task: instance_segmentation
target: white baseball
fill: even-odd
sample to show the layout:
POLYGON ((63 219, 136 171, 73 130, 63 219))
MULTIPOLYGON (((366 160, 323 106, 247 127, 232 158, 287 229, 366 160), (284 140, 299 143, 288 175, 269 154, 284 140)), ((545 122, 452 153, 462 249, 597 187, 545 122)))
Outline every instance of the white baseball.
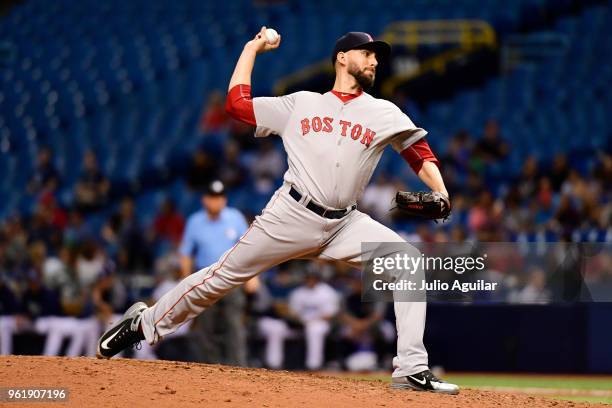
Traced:
POLYGON ((268 44, 273 44, 277 41, 279 36, 276 30, 275 30, 271 28, 267 28, 265 31, 265 36, 268 44))

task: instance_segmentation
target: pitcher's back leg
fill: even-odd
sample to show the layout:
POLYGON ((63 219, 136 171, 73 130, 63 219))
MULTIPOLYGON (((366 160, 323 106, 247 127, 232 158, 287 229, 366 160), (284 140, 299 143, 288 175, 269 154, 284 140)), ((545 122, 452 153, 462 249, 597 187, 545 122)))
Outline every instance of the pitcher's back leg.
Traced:
MULTIPOLYGON (((372 219, 367 215, 358 211, 353 211, 345 222, 339 226, 338 231, 319 256, 323 259, 346 262, 357 268, 362 268, 362 259, 370 259, 375 253, 370 246, 365 252, 361 242, 382 243, 406 243, 403 239, 394 231, 372 219)), ((426 309, 426 301, 417 302, 395 301, 394 306, 398 339, 397 346, 397 367, 392 376, 403 376, 418 373, 428 369, 428 355, 423 343, 423 335, 425 327, 426 309)), ((407 244, 400 246, 415 256, 419 256, 419 252, 413 247, 407 244)), ((385 255, 390 256, 397 246, 392 245, 385 255)))

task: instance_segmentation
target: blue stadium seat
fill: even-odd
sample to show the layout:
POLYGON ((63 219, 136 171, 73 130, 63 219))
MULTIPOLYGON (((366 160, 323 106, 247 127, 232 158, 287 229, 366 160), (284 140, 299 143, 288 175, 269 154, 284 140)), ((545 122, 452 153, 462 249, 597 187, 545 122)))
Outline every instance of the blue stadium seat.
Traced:
MULTIPOLYGON (((445 18, 481 18, 491 22, 500 35, 518 28, 526 16, 544 8, 563 10, 572 4, 567 0, 514 0, 501 7, 493 0, 414 0, 408 8, 403 0, 390 0, 383 11, 375 2, 365 0, 332 2, 321 0, 262 4, 248 0, 223 2, 187 0, 168 5, 164 0, 105 1, 31 0, 15 6, 0 22, 0 36, 15 45, 19 57, 0 72, 0 171, 6 174, 0 185, 0 190, 11 198, 0 202, 0 215, 31 204, 22 187, 32 170, 37 147, 49 144, 60 157, 58 164, 65 175, 62 190, 70 191, 79 173, 66 171, 79 165, 84 151, 92 147, 99 155, 100 165, 114 181, 126 182, 135 181, 150 169, 169 165, 172 157, 185 157, 203 142, 196 125, 207 94, 214 89, 224 90, 236 59, 246 38, 264 24, 276 27, 286 40, 274 58, 264 55, 254 74, 255 93, 269 93, 274 80, 306 65, 325 59, 334 40, 345 31, 363 29, 378 35, 390 21, 445 18), (324 21, 319 18, 322 12, 328 17, 324 21)), ((581 15, 559 18, 550 30, 567 37, 569 48, 564 55, 491 79, 480 89, 461 92, 451 100, 439 102, 412 116, 436 136, 430 141, 436 149, 443 149, 446 140, 462 128, 480 136, 483 123, 490 117, 497 117, 518 155, 494 172, 501 173, 521 167, 517 161, 526 153, 535 153, 545 159, 560 151, 578 148, 602 149, 609 145, 612 98, 609 91, 612 67, 598 62, 605 60, 612 35, 612 14, 607 6, 588 7, 581 15), (556 144, 545 144, 554 136, 556 144)), ((206 147, 219 155, 228 136, 222 133, 205 138, 206 147)), ((395 155, 384 154, 380 167, 389 172, 404 169, 395 155)), ((253 212, 262 206, 264 199, 248 200, 242 192, 235 199, 253 212)), ((193 208, 194 198, 189 194, 180 200, 184 209, 193 208)), ((185 193, 184 186, 172 193, 176 197, 185 193)))

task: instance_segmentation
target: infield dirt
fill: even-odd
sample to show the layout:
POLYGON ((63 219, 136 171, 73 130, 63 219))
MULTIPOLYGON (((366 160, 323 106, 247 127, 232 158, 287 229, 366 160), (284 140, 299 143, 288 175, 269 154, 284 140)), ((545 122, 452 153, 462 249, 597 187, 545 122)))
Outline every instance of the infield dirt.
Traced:
POLYGON ((387 383, 379 381, 366 381, 312 374, 164 361, 140 361, 124 359, 100 360, 89 358, 61 358, 22 356, 0 357, 0 387, 63 387, 69 389, 69 401, 65 403, 20 403, 0 404, 15 407, 31 406, 70 407, 179 407, 183 408, 208 406, 221 407, 244 406, 265 407, 420 407, 583 407, 600 405, 556 400, 519 394, 464 389, 456 396, 390 389, 387 383))

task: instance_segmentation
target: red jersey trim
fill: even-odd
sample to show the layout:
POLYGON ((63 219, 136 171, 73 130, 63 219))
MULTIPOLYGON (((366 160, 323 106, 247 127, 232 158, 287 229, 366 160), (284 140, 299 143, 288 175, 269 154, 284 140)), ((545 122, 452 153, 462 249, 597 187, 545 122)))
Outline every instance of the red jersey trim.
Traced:
POLYGON ((406 160, 416 174, 420 171, 422 167, 424 162, 429 161, 434 162, 440 168, 440 163, 433 153, 431 149, 426 140, 422 138, 404 150, 400 153, 402 157, 406 160))
POLYGON ((342 93, 338 91, 334 90, 330 91, 344 103, 356 98, 361 95, 362 95, 363 91, 361 90, 354 94, 348 93, 342 93))
POLYGON ((256 121, 254 111, 250 85, 239 84, 231 88, 226 98, 225 110, 232 118, 251 125, 256 126, 256 121))

